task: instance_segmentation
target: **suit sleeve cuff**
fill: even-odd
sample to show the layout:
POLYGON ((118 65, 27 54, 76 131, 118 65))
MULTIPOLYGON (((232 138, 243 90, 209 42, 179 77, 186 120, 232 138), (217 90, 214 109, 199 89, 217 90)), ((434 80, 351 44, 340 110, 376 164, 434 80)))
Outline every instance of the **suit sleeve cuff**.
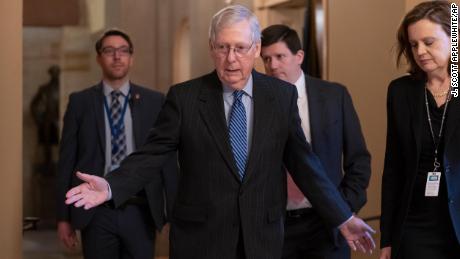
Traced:
POLYGON ((343 227, 341 226, 343 226, 351 220, 354 216, 352 214, 347 220, 342 223, 337 227, 339 229, 343 227))

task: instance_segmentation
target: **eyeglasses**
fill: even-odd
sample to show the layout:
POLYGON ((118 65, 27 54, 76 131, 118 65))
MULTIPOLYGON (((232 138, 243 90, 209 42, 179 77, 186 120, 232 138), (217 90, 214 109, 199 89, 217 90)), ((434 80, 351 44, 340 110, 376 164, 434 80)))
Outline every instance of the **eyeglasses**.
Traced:
POLYGON ((123 46, 118 48, 110 47, 105 47, 101 49, 100 53, 105 56, 114 56, 116 52, 119 56, 128 56, 132 54, 132 50, 130 47, 126 46, 123 46))
POLYGON ((230 52, 232 50, 237 57, 242 57, 247 54, 254 44, 254 42, 252 42, 249 46, 240 44, 233 47, 230 46, 226 44, 214 44, 212 45, 214 52, 218 55, 223 57, 227 56, 230 52))

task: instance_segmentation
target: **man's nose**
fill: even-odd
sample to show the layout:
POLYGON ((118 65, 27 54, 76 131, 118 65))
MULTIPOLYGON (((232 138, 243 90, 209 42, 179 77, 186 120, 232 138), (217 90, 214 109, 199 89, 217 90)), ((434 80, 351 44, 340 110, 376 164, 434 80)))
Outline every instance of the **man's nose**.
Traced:
POLYGON ((230 48, 228 51, 227 57, 226 58, 228 62, 232 62, 235 61, 236 57, 236 55, 234 49, 235 48, 230 48))
POLYGON ((122 54, 121 53, 119 50, 114 50, 113 54, 113 58, 116 59, 120 59, 122 54))
POLYGON ((272 69, 274 69, 278 68, 279 64, 279 63, 276 59, 272 59, 268 62, 268 66, 272 69))

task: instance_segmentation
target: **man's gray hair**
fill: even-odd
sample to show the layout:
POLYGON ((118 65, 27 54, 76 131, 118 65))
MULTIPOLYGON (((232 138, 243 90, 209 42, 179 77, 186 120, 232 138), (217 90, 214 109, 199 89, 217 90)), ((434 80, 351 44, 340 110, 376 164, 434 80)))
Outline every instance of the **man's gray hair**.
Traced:
POLYGON ((211 21, 209 32, 209 38, 211 42, 214 42, 217 34, 219 30, 225 27, 245 20, 249 22, 252 34, 252 39, 254 43, 260 43, 261 39, 261 35, 259 22, 257 18, 249 9, 244 6, 240 5, 231 5, 222 9, 214 15, 211 21))

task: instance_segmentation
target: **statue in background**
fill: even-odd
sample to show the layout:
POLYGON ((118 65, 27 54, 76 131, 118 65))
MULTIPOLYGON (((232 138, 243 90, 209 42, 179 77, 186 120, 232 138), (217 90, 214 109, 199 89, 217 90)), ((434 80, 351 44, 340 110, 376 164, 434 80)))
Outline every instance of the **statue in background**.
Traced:
POLYGON ((49 82, 40 86, 37 93, 34 97, 31 103, 31 111, 32 117, 37 126, 38 132, 38 139, 39 147, 43 152, 43 160, 39 162, 38 170, 37 171, 43 174, 54 175, 56 171, 55 160, 53 157, 53 147, 58 145, 59 133, 59 83, 60 69, 58 65, 53 65, 47 70, 51 77, 49 82))

